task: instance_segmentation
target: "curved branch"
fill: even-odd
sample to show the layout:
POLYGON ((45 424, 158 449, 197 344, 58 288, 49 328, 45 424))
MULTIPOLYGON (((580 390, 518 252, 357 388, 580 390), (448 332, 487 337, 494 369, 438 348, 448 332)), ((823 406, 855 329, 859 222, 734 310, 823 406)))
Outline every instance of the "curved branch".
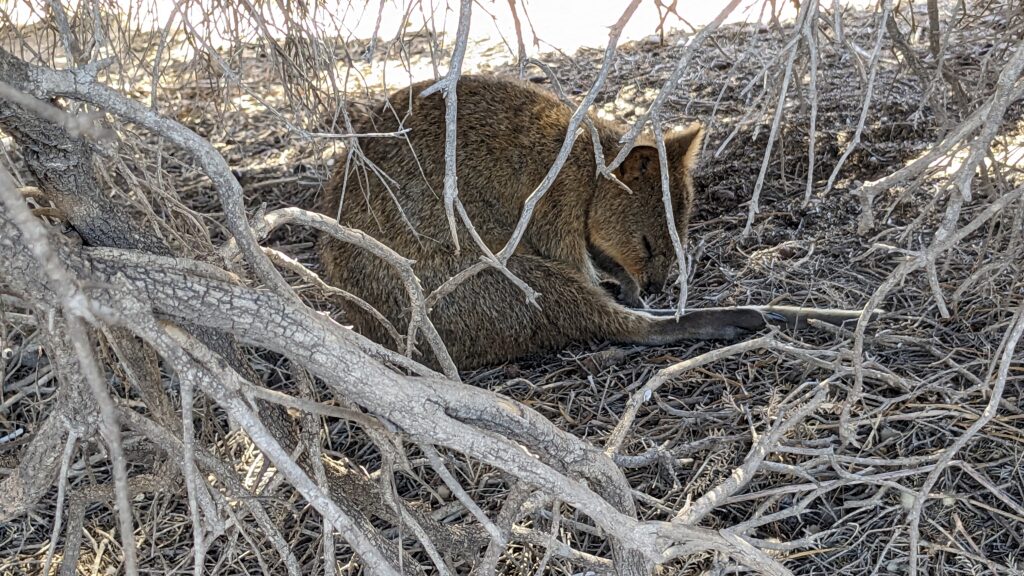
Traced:
POLYGON ((193 156, 213 183, 220 197, 227 227, 238 241, 242 252, 259 279, 283 297, 298 300, 280 274, 260 248, 246 218, 242 188, 225 160, 208 141, 176 121, 163 117, 138 102, 126 98, 119 93, 96 82, 96 66, 70 70, 57 70, 29 65, 0 48, 0 71, 17 71, 14 87, 40 98, 67 97, 91 104, 103 110, 160 134, 193 156), (19 84, 19 79, 26 83, 19 84))

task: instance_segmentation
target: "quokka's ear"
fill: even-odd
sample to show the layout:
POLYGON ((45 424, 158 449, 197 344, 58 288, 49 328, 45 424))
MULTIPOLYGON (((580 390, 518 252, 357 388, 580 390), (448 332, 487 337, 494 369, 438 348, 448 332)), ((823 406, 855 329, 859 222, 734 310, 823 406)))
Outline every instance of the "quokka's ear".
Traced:
POLYGON ((705 130, 703 125, 699 122, 694 122, 685 128, 672 132, 666 136, 666 149, 670 164, 688 171, 692 170, 701 152, 705 130))
POLYGON ((645 145, 635 145, 624 160, 616 170, 616 177, 628 186, 631 182, 635 182, 645 175, 658 172, 659 162, 657 147, 645 145))

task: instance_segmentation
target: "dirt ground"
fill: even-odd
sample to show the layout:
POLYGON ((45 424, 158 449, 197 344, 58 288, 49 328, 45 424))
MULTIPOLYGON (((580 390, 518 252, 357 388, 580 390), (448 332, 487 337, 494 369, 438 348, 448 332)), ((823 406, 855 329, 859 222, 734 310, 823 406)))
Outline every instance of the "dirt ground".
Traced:
MULTIPOLYGON (((934 461, 981 416, 1006 329, 1024 297, 1023 254, 992 227, 966 239, 940 261, 942 289, 953 315, 942 319, 924 273, 913 274, 883 302, 886 314, 867 328, 863 400, 853 408, 854 442, 842 443, 838 432, 842 402, 853 385, 850 333, 821 331, 777 335, 779 340, 807 352, 756 351, 709 363, 665 384, 642 406, 623 452, 636 457, 622 460, 644 519, 666 519, 727 477, 780 415, 780 405, 825 380, 829 382, 825 404, 788 435, 748 486, 702 522, 711 528, 745 525, 752 540, 798 574, 905 574, 907 569, 907 514, 934 461)), ((891 173, 922 153, 943 135, 921 83, 886 42, 864 133, 829 192, 821 191, 856 127, 864 99, 865 59, 822 38, 813 195, 804 203, 810 106, 802 96, 790 100, 769 162, 758 214, 749 236, 741 236, 767 144, 782 71, 779 61, 791 28, 730 24, 697 52, 665 111, 670 125, 700 118, 710 129, 698 176, 698 215, 690 231, 689 307, 774 303, 860 308, 903 257, 899 249, 926 246, 940 214, 929 203, 941 179, 894 189, 875 200, 876 228, 858 234, 858 185, 891 173)), ((1021 574, 1024 544, 1024 353, 1017 351, 997 415, 963 446, 935 484, 921 520, 920 569, 926 574, 1021 574)), ((313 206, 322 185, 342 154, 340 140, 301 138, 284 121, 315 130, 314 116, 283 115, 259 106, 253 96, 225 89, 195 61, 178 63, 177 90, 163 92, 162 109, 215 143, 245 187, 250 207, 313 206)), ((551 356, 473 372, 466 381, 506 394, 538 410, 562 429, 602 446, 630 398, 658 369, 711 350, 712 344, 639 348, 593 343, 551 356)), ((596 106, 626 123, 648 107, 683 50, 681 33, 623 46, 596 106)), ((145 530, 142 564, 150 573, 169 573, 189 567, 189 516, 182 488, 136 500, 136 525, 145 530)), ((186 160, 174 160, 161 167, 179 197, 155 201, 155 212, 178 226, 211 225, 214 244, 223 238, 212 188, 186 160)), ((40 568, 53 516, 52 506, 0 528, 0 574, 28 574, 40 568)), ((277 486, 264 493, 301 561, 319 571, 319 519, 296 495, 277 486)), ((989 54, 1000 49, 1000 20, 978 19, 950 44, 962 85, 971 90, 988 81, 989 54)), ((247 46, 234 53, 248 85, 277 110, 291 110, 290 95, 317 111, 317 95, 284 85, 261 47, 247 46)), ((565 90, 577 100, 595 79, 602 52, 586 48, 577 53, 544 55, 565 90)), ((110 567, 112 513, 107 506, 90 506, 81 566, 110 567)), ((237 536, 212 542, 210 575, 247 574, 262 569, 252 547, 237 536)), ((462 459, 457 472, 474 497, 494 511, 509 487, 496 470, 462 459)), ((327 452, 375 471, 380 457, 357 427, 333 426, 327 452)), ((605 542, 587 519, 565 508, 560 536, 579 551, 606 556, 605 542)), ((960 217, 964 223, 986 206, 985 200, 1024 182, 1024 166, 1005 162, 960 217)), ((225 425, 208 429, 209 440, 243 464, 258 469, 257 453, 225 425)), ((312 234, 286 228, 269 242, 317 270, 312 234)), ((463 521, 456 509, 409 476, 399 488, 403 498, 432 506, 443 521, 463 521)), ((726 559, 696 555, 667 564, 668 574, 723 574, 729 571, 726 559)), ((869 51, 876 31, 874 14, 850 12, 844 18, 847 39, 869 51)), ((543 548, 513 546, 501 561, 502 574, 527 574, 543 555, 543 548)), ((1007 153, 1024 140, 1024 102, 1015 103, 999 134, 1007 153)), ((0 422, 35 422, 45 408, 16 400, 0 422)), ((164 144, 143 135, 124 156, 129 166, 164 144)), ((262 368, 269 383, 290 386, 279 374, 282 359, 262 353, 262 368)), ((34 369, 27 360, 7 365, 5 384, 27 378, 34 369)), ((428 59, 429 41, 422 37, 403 46, 410 58, 428 59)), ((648 300, 651 307, 672 307, 677 296, 674 286, 648 300)), ((565 560, 551 559, 550 574, 580 573, 565 560)), ((323 309, 333 305, 304 285, 302 294, 323 309)), ((532 527, 548 531, 552 514, 539 512, 532 527)), ((368 103, 383 94, 376 85, 355 98, 368 103)), ((962 117, 973 108, 970 91, 965 106, 950 105, 962 117)), ((515 75, 514 66, 495 66, 490 73, 515 75)), ((394 56, 395 47, 380 45, 378 57, 394 56)), ((115 177, 112 184, 124 192, 131 183, 115 177)), ((798 78, 791 90, 805 90, 807 78, 798 78)))

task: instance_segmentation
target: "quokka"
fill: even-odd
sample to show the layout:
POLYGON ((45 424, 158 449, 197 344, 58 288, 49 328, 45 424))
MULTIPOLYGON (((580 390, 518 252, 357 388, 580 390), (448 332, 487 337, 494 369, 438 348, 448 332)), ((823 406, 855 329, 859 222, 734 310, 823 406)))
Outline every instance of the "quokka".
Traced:
MULTIPOLYGON (((490 268, 463 283, 434 306, 430 316, 459 369, 468 369, 562 349, 571 343, 603 340, 628 344, 661 345, 688 339, 734 339, 772 323, 802 324, 809 317, 837 323, 860 316, 858 311, 800 309, 787 307, 747 307, 692 310, 677 320, 670 311, 638 310, 641 291, 663 287, 675 259, 664 209, 657 149, 652 145, 635 145, 615 174, 621 184, 598 174, 591 136, 585 133, 578 138, 560 174, 536 208, 526 233, 508 264, 509 270, 539 293, 538 307, 527 302, 522 291, 498 271, 490 268), (599 281, 598 268, 618 282, 618 299, 599 281)), ((427 293, 478 260, 482 254, 463 225, 459 227, 460 252, 456 254, 443 204, 445 104, 442 94, 419 95, 430 83, 418 83, 397 92, 356 123, 358 133, 406 131, 404 136, 360 139, 366 161, 361 166, 338 169, 326 188, 321 210, 346 226, 362 230, 414 262, 414 268, 427 293)), ((525 201, 549 170, 565 137, 572 109, 543 88, 526 82, 487 76, 463 76, 458 83, 457 158, 458 196, 484 243, 495 253, 505 245, 518 220, 525 201)), ((365 300, 403 333, 410 318, 410 301, 396 271, 361 248, 324 237, 319 248, 328 282, 365 300)), ((685 238, 694 200, 692 172, 702 145, 703 127, 697 124, 665 135, 676 229, 685 238)), ((356 305, 346 306, 346 319, 364 336, 395 349, 401 349, 379 320, 356 305)), ((618 153, 624 128, 592 116, 607 163, 618 153)), ((434 365, 428 351, 417 359, 434 365)))

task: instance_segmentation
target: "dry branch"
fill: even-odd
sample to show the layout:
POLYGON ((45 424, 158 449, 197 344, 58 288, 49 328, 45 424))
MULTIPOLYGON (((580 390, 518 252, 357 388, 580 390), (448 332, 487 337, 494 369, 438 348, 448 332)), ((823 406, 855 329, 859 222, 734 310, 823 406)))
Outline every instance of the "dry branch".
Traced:
MULTIPOLYGON (((339 240, 359 246, 385 262, 396 270, 402 279, 413 306, 406 341, 406 356, 411 357, 412 348, 415 344, 417 330, 422 327, 432 350, 447 376, 455 380, 459 379, 458 372, 446 348, 429 317, 429 309, 419 281, 412 267, 412 262, 379 241, 361 231, 348 228, 321 214, 294 208, 284 208, 264 215, 255 223, 254 234, 259 238, 263 238, 279 227, 286 224, 301 224, 327 233, 339 240)), ((229 242, 222 251, 222 255, 229 260, 235 255, 235 243, 229 242)), ((416 365, 415 372, 423 373, 425 368, 416 365)))
POLYGON ((9 222, 16 226, 35 259, 42 267, 48 284, 56 287, 55 294, 59 308, 49 312, 61 314, 65 331, 58 331, 53 336, 55 342, 67 339, 61 345, 73 348, 78 369, 87 383, 100 412, 99 429, 109 452, 114 471, 114 490, 117 500, 117 510, 125 568, 129 574, 137 571, 137 552, 132 535, 134 531, 129 501, 127 466, 115 407, 106 385, 84 323, 93 319, 88 304, 73 278, 64 267, 51 247, 43 224, 31 214, 17 190, 14 180, 4 168, 0 167, 0 201, 5 207, 9 222))
MULTIPOLYGON (((460 0, 459 20, 456 35, 456 44, 452 54, 448 72, 442 80, 422 92, 419 97, 425 97, 439 90, 443 90, 446 105, 445 120, 445 150, 444 205, 456 253, 460 252, 455 216, 455 203, 458 194, 456 166, 457 128, 457 86, 461 73, 463 59, 466 51, 472 11, 472 0, 460 0)), ((472 228, 472 223, 466 222, 467 227, 472 228)))

